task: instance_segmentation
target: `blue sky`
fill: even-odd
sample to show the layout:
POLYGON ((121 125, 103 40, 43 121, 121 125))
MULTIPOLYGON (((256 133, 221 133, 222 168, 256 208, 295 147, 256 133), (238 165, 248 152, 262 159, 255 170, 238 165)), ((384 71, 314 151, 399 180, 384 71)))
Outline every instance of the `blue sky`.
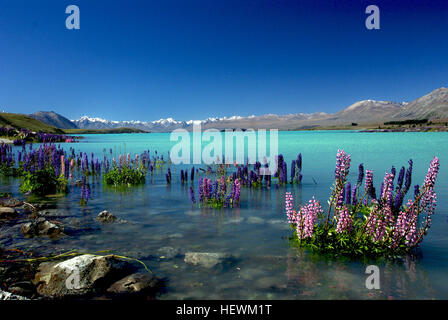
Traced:
POLYGON ((44 1, 0 0, 0 109, 10 112, 30 113, 40 110, 53 110, 72 119, 85 115, 117 120, 153 120, 170 117, 181 120, 202 119, 207 117, 275 113, 283 114, 315 111, 335 112, 361 99, 409 101, 442 86, 448 87, 448 0, 338 1, 233 0, 85 1, 66 0, 44 1), (81 15, 81 30, 66 30, 65 25, 65 7, 71 4, 79 5, 81 15), (381 11, 381 30, 365 29, 365 8, 372 3, 378 5, 381 11))

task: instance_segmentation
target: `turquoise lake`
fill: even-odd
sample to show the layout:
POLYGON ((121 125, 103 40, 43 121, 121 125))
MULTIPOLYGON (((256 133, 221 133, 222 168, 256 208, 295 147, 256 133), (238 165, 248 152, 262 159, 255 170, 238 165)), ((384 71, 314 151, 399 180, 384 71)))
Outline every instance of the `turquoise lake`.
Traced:
MULTIPOLYGON (((31 249, 42 252, 77 249, 86 253, 108 249, 116 253, 140 259, 146 263, 154 273, 167 279, 166 289, 158 299, 448 299, 448 133, 417 133, 409 132, 365 133, 354 131, 302 131, 298 132, 279 132, 279 153, 283 155, 289 165, 301 152, 303 157, 303 184, 257 189, 242 188, 240 208, 218 210, 192 206, 188 193, 188 185, 180 185, 180 169, 186 166, 172 166, 173 184, 167 185, 165 179, 166 168, 150 177, 145 185, 120 191, 102 186, 98 181, 92 183, 93 198, 84 208, 79 205, 79 189, 73 186, 67 197, 52 200, 80 231, 59 240, 23 238, 18 230, 17 235, 12 235, 2 245, 11 248, 31 249), (378 191, 385 172, 394 166, 399 170, 403 165, 407 168, 409 158, 414 161, 412 183, 421 185, 433 156, 439 157, 441 166, 435 189, 438 197, 438 205, 431 229, 422 244, 420 258, 406 258, 401 262, 367 261, 363 262, 344 259, 333 259, 313 254, 304 249, 291 248, 287 239, 292 233, 286 220, 284 205, 285 192, 290 191, 295 195, 295 207, 314 196, 325 205, 334 177, 334 169, 338 148, 352 155, 351 170, 348 180, 355 184, 360 163, 374 172, 374 183, 378 191), (206 269, 185 264, 183 254, 190 251, 211 252, 230 254, 234 258, 214 268, 206 269), (379 265, 381 273, 381 290, 367 290, 365 284, 366 279, 365 268, 370 264, 379 265), (107 210, 130 223, 99 225, 94 218, 103 210, 107 210)), ((95 154, 100 159, 112 149, 114 154, 129 153, 133 156, 147 150, 166 156, 176 142, 172 142, 168 133, 140 134, 85 135, 79 143, 61 144, 64 148, 95 154)), ((3 178, 0 192, 10 192, 19 197, 17 180, 3 178)))

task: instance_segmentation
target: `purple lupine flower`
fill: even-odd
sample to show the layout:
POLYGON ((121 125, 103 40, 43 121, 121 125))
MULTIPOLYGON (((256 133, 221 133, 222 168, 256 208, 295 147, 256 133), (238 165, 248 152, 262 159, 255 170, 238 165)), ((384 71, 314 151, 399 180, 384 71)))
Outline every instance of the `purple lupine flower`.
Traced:
POLYGON ((395 178, 396 173, 396 169, 393 165, 391 168, 391 172, 395 178))
POLYGON ((194 191, 192 187, 193 186, 190 186, 189 191, 190 199, 192 203, 193 203, 197 202, 195 200, 194 191))
POLYGON ((191 169, 190 177, 191 181, 194 181, 194 165, 191 169))
POLYGON ((365 188, 365 191, 369 194, 370 191, 373 187, 373 171, 371 170, 366 170, 365 188))
POLYGON ((287 166, 286 162, 282 162, 282 180, 281 182, 283 183, 287 183, 287 166))
POLYGON ((297 166, 299 173, 302 171, 302 155, 300 152, 297 159, 297 166))
POLYGON ((345 188, 343 187, 340 191, 339 195, 338 195, 336 207, 337 208, 341 207, 344 202, 345 202, 345 188))
POLYGON ((411 185, 412 180, 412 176, 413 162, 411 158, 408 162, 409 163, 409 167, 406 172, 405 179, 405 185, 403 194, 405 195, 409 190, 411 185))
POLYGON ((292 160, 291 165, 291 183, 293 183, 295 179, 296 173, 296 161, 294 160, 292 160))
POLYGON ((180 173, 181 177, 181 182, 183 185, 184 181, 184 172, 182 169, 180 173))
POLYGON ((395 210, 399 210, 403 202, 403 199, 401 191, 402 190, 398 190, 398 191, 395 197, 394 202, 394 206, 393 206, 395 210))
POLYGON ((402 188, 405 172, 405 167, 403 166, 400 170, 397 180, 397 188, 400 189, 402 188))
POLYGON ((352 195, 351 191, 352 191, 351 187, 351 183, 349 182, 347 182, 345 195, 346 197, 346 204, 349 205, 351 204, 351 195, 352 195))
POLYGON ((364 168, 363 163, 361 163, 358 168, 358 175, 357 184, 359 187, 362 183, 364 176, 364 168))
POLYGON ((414 200, 416 200, 420 193, 419 185, 415 185, 414 188, 414 200))
POLYGON ((352 205, 356 205, 357 203, 357 185, 353 187, 351 193, 352 191, 352 205))
POLYGON ((240 199, 240 194, 241 186, 239 181, 238 179, 234 181, 234 187, 235 187, 233 195, 233 203, 238 203, 240 199))

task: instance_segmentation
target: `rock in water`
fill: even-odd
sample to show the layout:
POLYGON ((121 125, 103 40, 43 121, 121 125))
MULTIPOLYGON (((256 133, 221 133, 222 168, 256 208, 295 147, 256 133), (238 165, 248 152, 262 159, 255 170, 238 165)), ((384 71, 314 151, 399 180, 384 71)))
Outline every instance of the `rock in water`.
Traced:
POLYGON ((111 213, 105 210, 98 214, 97 220, 100 222, 107 223, 115 222, 117 219, 117 217, 111 213))
POLYGON ((88 295, 103 291, 116 281, 133 272, 134 269, 132 264, 113 255, 103 256, 96 256, 87 254, 57 263, 48 262, 40 264, 38 273, 35 276, 34 283, 37 287, 37 292, 44 297, 53 298, 60 298, 82 296, 88 295))
POLYGON ((17 217, 18 213, 14 208, 8 207, 0 207, 0 219, 8 219, 17 217))
POLYGON ((230 255, 222 253, 217 253, 197 252, 186 252, 185 255, 184 261, 185 263, 206 268, 212 268, 228 259, 232 258, 231 257, 230 255))
POLYGON ((116 282, 109 287, 107 291, 108 293, 121 294, 143 294, 156 293, 157 289, 161 287, 161 280, 147 273, 136 273, 128 276, 116 282))
POLYGON ((27 237, 44 236, 56 237, 64 234, 61 228, 54 224, 41 217, 31 222, 22 225, 21 230, 22 234, 27 237))

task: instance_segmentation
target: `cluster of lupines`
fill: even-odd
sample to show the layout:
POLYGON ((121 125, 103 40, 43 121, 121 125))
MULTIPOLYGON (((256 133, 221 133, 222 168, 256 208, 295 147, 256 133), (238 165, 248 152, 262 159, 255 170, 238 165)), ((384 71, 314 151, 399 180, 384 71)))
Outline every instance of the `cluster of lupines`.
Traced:
MULTIPOLYGON (((269 171, 269 167, 266 161, 264 165, 258 161, 254 163, 252 169, 248 162, 246 164, 242 165, 235 164, 236 170, 227 177, 227 180, 235 181, 239 180, 242 186, 251 188, 254 187, 261 187, 264 185, 269 188, 272 186, 272 177, 278 178, 278 185, 284 185, 288 183, 287 166, 285 161, 283 155, 278 155, 275 159, 277 166, 277 170, 271 175, 269 171)), ((291 164, 291 170, 290 183, 293 184, 302 182, 302 155, 298 154, 297 160, 293 160, 291 164)), ((211 167, 208 166, 206 173, 214 173, 211 167)))
POLYGON ((373 185, 373 172, 369 170, 364 171, 364 166, 360 164, 358 178, 354 187, 347 180, 348 171, 350 167, 350 155, 345 154, 344 150, 338 150, 335 174, 335 181, 329 203, 328 214, 320 219, 313 219, 319 216, 320 211, 316 209, 316 200, 313 198, 308 205, 301 207, 298 212, 294 212, 291 193, 286 193, 286 211, 288 222, 295 227, 295 238, 303 245, 308 245, 317 250, 349 255, 395 255, 411 251, 418 247, 430 227, 437 201, 434 186, 440 164, 437 156, 432 160, 422 187, 414 186, 414 196, 403 205, 405 197, 411 185, 413 163, 410 159, 408 170, 402 167, 397 175, 396 169, 392 167, 390 172, 386 172, 378 198, 373 185), (358 195, 365 175, 364 195, 358 195), (306 225, 306 221, 314 221, 313 226, 306 225))
POLYGON ((298 211, 293 210, 294 205, 293 203, 294 199, 291 193, 287 191, 286 196, 286 207, 288 222, 294 226, 296 235, 298 240, 301 241, 307 238, 312 238, 313 236, 315 226, 319 216, 324 212, 319 202, 313 197, 306 205, 300 206, 298 211))
MULTIPOLYGON (((228 186, 225 177, 221 177, 216 180, 212 180, 208 178, 202 178, 198 179, 198 199, 200 204, 204 206, 221 208, 222 207, 227 207, 231 208, 239 205, 240 200, 241 184, 238 178, 230 183, 230 189, 228 186)), ((196 202, 194 189, 190 185, 190 200, 194 203, 196 202)))
POLYGON ((38 132, 35 137, 36 142, 48 143, 65 142, 76 142, 76 138, 72 136, 70 136, 59 134, 54 134, 48 133, 38 132))
POLYGON ((17 171, 15 167, 15 162, 14 155, 12 151, 12 146, 8 145, 9 144, 2 143, 0 146, 0 172, 4 175, 9 176, 13 176, 17 174, 17 171))
MULTIPOLYGON (((149 165, 146 157, 141 157, 137 154, 132 160, 130 153, 126 155, 118 155, 118 164, 113 156, 112 167, 107 159, 105 159, 105 171, 103 175, 103 180, 106 185, 121 186, 131 186, 145 183, 146 179, 147 169, 149 165)), ((93 172, 98 172, 97 169, 101 170, 101 164, 93 160, 93 155, 92 153, 90 166, 93 172)))
POLYGON ((303 177, 301 173, 302 169, 302 155, 300 152, 296 160, 292 160, 291 167, 291 183, 301 183, 303 177))
POLYGON ((81 184, 81 204, 83 205, 87 203, 90 198, 91 200, 91 192, 90 185, 87 180, 87 178, 84 174, 82 177, 81 184))

